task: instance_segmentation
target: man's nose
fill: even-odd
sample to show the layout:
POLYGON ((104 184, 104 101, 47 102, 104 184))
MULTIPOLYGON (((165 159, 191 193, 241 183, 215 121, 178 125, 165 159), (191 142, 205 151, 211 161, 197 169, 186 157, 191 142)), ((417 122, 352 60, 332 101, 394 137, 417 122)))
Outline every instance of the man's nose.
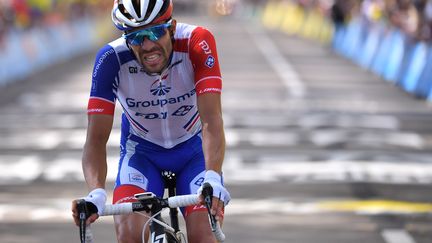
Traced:
POLYGON ((141 48, 145 50, 148 49, 150 49, 156 44, 147 37, 144 37, 143 42, 141 44, 141 48))

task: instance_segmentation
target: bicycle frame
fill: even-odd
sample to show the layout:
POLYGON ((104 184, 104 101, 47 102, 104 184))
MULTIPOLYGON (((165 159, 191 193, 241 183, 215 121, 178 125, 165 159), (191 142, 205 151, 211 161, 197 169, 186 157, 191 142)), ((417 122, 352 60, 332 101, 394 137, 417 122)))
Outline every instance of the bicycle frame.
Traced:
MULTIPOLYGON (((150 228, 151 235, 150 236, 150 243, 168 242, 169 243, 181 243, 179 224, 178 215, 178 208, 170 208, 169 217, 170 215, 170 224, 174 231, 175 232, 171 232, 167 231, 164 227, 157 223, 151 223, 150 228)), ((168 191, 168 197, 172 197, 176 195, 176 179, 175 174, 169 171, 163 171, 162 175, 164 179, 165 187, 168 191)), ((163 208, 159 204, 159 207, 151 207, 151 213, 152 217, 156 214, 155 219, 163 221, 160 213, 163 208)))
MULTIPOLYGON (((181 239, 177 237, 177 233, 181 231, 180 230, 173 227, 174 228, 174 232, 167 231, 166 228, 159 224, 152 221, 150 224, 150 243, 166 243, 164 242, 171 243, 181 243, 181 239)), ((152 219, 155 219, 163 222, 161 215, 159 213, 162 208, 161 208, 154 212, 158 214, 152 219)), ((153 207, 152 210, 152 216, 154 215, 153 211, 153 207)), ((144 228, 143 231, 145 230, 144 228)))

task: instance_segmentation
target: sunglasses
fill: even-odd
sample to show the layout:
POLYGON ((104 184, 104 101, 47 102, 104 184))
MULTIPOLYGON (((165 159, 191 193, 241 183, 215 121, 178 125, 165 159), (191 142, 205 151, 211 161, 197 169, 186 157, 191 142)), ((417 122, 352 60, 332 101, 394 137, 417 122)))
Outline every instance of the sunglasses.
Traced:
POLYGON ((158 40, 166 34, 166 30, 172 25, 172 19, 168 22, 163 24, 157 25, 144 29, 139 30, 131 33, 125 34, 123 34, 123 36, 126 40, 128 44, 136 46, 140 46, 144 41, 146 37, 151 41, 156 41, 158 40))

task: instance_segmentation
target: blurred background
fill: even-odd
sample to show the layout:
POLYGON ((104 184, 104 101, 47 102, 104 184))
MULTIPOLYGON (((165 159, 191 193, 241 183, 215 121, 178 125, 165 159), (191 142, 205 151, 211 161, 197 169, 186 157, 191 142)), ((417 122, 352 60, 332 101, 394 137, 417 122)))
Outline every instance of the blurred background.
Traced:
MULTIPOLYGON (((429 47, 432 37, 432 1, 424 0, 310 0, 286 1, 248 0, 214 0, 202 3, 191 0, 176 0, 176 13, 195 12, 199 9, 201 14, 213 16, 225 16, 240 15, 261 19, 264 26, 270 29, 277 29, 288 34, 315 40, 325 45, 330 44, 335 51, 390 81, 395 82, 407 91, 424 98, 428 98, 430 91, 430 66, 429 47)), ((112 36, 115 31, 109 21, 109 13, 112 3, 108 1, 86 0, 67 0, 63 1, 47 0, 1 0, 0 5, 0 85, 4 87, 13 82, 25 79, 49 66, 63 62, 92 51, 112 36)))
MULTIPOLYGON (((223 101, 227 148, 224 170, 227 186, 234 198, 226 210, 225 230, 228 242, 377 243, 430 243, 432 239, 432 105, 432 0, 174 0, 174 17, 179 21, 206 27, 215 35, 224 82, 223 101)), ((86 109, 95 54, 99 48, 122 35, 112 25, 110 13, 113 3, 107 0, 0 0, 0 172, 0 243, 78 242, 78 230, 72 223, 69 206, 72 200, 88 194, 81 170, 81 155, 87 127, 86 109)), ((108 145, 108 189, 111 193, 118 163, 119 119, 116 120, 108 145)), ((106 218, 93 225, 96 242, 115 242, 112 219, 106 218)), ((122 113, 118 106, 117 117, 122 113)))
POLYGON ((0 5, 0 37, 1 57, 0 82, 2 86, 15 81, 24 79, 41 70, 57 63, 66 61, 89 52, 95 48, 110 35, 112 36, 112 30, 107 13, 112 6, 111 1, 82 1, 68 0, 64 1, 38 0, 31 1, 23 0, 1 0, 0 5))

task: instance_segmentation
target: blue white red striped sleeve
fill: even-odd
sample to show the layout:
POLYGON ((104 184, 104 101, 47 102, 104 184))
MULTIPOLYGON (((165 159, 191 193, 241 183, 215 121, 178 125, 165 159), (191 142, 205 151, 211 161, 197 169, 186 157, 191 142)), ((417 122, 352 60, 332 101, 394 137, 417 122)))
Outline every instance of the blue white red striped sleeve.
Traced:
POLYGON ((120 68, 119 62, 116 54, 114 50, 110 45, 106 45, 97 53, 92 75, 92 85, 88 105, 87 114, 106 114, 113 115, 115 107, 116 95, 118 84, 118 75, 120 68))

